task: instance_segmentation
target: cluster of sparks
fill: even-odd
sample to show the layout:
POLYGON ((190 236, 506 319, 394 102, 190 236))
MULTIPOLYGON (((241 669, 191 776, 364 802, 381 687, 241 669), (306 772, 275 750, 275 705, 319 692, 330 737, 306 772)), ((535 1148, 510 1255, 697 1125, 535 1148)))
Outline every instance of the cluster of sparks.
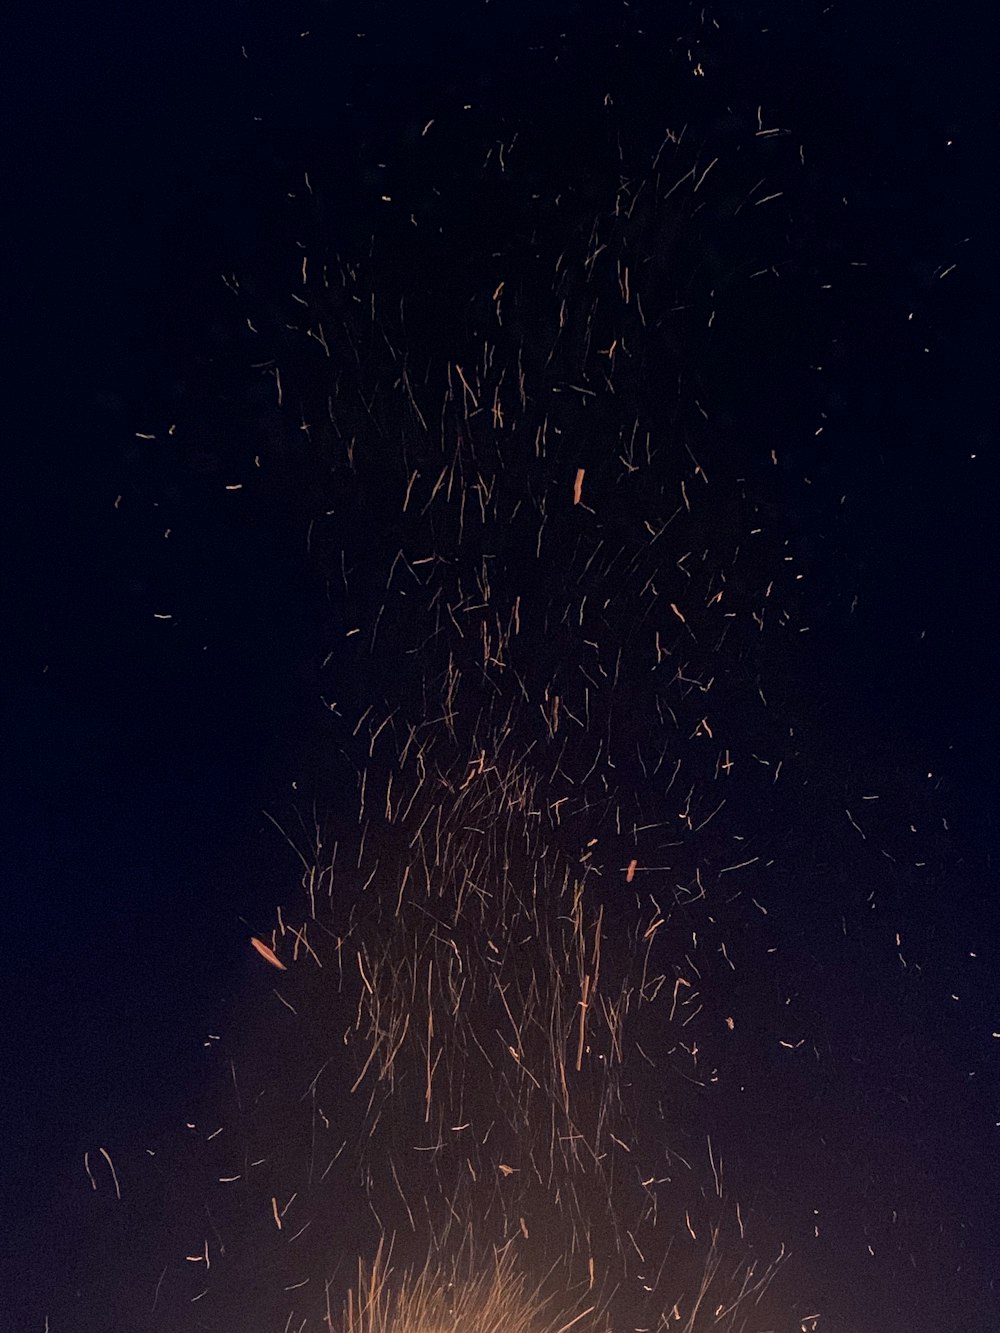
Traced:
MULTIPOLYGON (((757 897, 763 857, 741 821, 781 776, 787 734, 769 718, 759 672, 761 638, 788 630, 794 575, 740 553, 762 535, 738 477, 709 478, 707 414, 692 396, 664 281, 648 277, 678 223, 694 226, 710 163, 693 161, 680 133, 667 135, 643 181, 624 181, 599 217, 571 219, 543 287, 546 244, 508 263, 461 317, 465 354, 440 362, 409 345, 407 308, 383 315, 373 275, 303 258, 286 328, 303 346, 262 368, 336 478, 337 503, 309 532, 314 557, 329 570, 346 648, 330 654, 338 679, 355 682, 359 703, 325 697, 357 796, 356 815, 334 831, 287 832, 303 863, 304 909, 252 938, 257 953, 281 975, 272 993, 282 1046, 327 1052, 283 1106, 272 1055, 232 1064, 244 1162, 235 1167, 231 1131, 209 1139, 222 1191, 253 1195, 274 1236, 254 1264, 296 1295, 288 1327, 424 1333, 619 1327, 752 1328, 781 1256, 760 1265, 745 1247, 744 1219, 725 1189, 722 1155, 694 1124, 742 1020, 732 980, 759 966, 768 910, 757 897), (296 1258, 329 1222, 331 1195, 361 1256, 385 1246, 338 1321, 322 1278, 296 1258), (558 1270, 563 1290, 588 1294, 569 1316, 533 1285, 558 1270), (451 1284, 448 1311, 440 1275, 466 1254, 489 1257, 451 1284)), ((208 1270, 212 1239, 190 1257, 208 1270)))
MULTIPOLYGON (((187 1306, 192 1328, 250 1327, 257 1310, 284 1302, 287 1333, 602 1333, 606 1330, 818 1328, 818 1317, 777 1291, 784 1250, 756 1258, 751 1227, 727 1184, 724 1149, 705 1133, 706 1112, 748 1024, 790 1058, 808 1043, 803 1025, 770 975, 766 811, 797 757, 789 725, 767 705, 768 646, 795 634, 796 567, 780 533, 772 533, 718 440, 684 340, 713 325, 717 291, 671 261, 679 236, 697 251, 701 215, 730 217, 781 196, 764 176, 733 203, 725 166, 678 132, 668 134, 640 177, 624 173, 597 214, 548 200, 529 239, 483 261, 449 328, 425 344, 421 289, 392 290, 374 257, 365 266, 302 253, 290 299, 278 313, 245 309, 252 337, 271 322, 282 349, 256 364, 274 383, 276 406, 330 477, 330 507, 309 526, 310 555, 328 580, 334 628, 323 724, 341 764, 337 820, 277 821, 302 862, 302 896, 250 940, 260 959, 258 1014, 244 1038, 213 1039, 221 1080, 212 1108, 193 1122, 206 1214, 181 1218, 169 1240, 187 1251, 159 1275, 151 1317, 187 1306)), ((482 170, 507 174, 518 153, 513 141, 488 154, 482 170)), ((749 147, 778 135, 761 119, 749 147)))

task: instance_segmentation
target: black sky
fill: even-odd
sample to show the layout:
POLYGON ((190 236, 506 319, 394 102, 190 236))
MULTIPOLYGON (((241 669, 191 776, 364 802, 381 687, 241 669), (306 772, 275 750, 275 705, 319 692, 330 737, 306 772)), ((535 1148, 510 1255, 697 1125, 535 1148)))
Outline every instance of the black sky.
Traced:
MULTIPOLYGON (((267 308, 299 232, 288 198, 309 170, 323 188, 314 226, 334 253, 364 254, 383 190, 403 180, 422 124, 471 103, 480 119, 535 136, 539 181, 590 127, 574 108, 603 86, 621 89, 633 125, 660 113, 649 65, 634 79, 602 38, 611 5, 493 5, 462 10, 394 6, 267 8, 253 4, 21 16, 9 83, 7 440, 8 512, 4 879, 8 927, 5 1192, 18 1223, 7 1239, 2 1282, 17 1294, 18 1328, 41 1330, 61 1256, 73 1254, 88 1201, 83 1151, 161 1130, 200 1087, 204 1034, 240 1024, 256 969, 246 941, 291 894, 296 869, 263 809, 286 817, 302 792, 338 811, 338 794, 323 788, 322 664, 342 613, 305 553, 305 532, 325 499, 315 473, 289 448, 267 488, 234 492, 273 382, 252 386, 224 274, 239 273, 267 308), (175 446, 165 426, 186 423, 175 446)), ((826 925, 853 872, 846 829, 803 807, 787 837, 819 885, 788 946, 845 1063, 839 1105, 804 1076, 757 1104, 778 1129, 747 1136, 745 1171, 766 1183, 774 1151, 800 1154, 802 1174, 825 1169, 810 1126, 845 1159, 858 1124, 880 1124, 880 1147, 904 1165, 896 1194, 903 1210, 961 1220, 960 1234, 917 1228, 928 1248, 914 1257, 924 1322, 895 1323, 891 1294, 872 1328, 985 1331, 996 1317, 998 1060, 997 753, 996 371, 997 196, 988 23, 923 3, 899 18, 879 6, 718 4, 699 110, 716 105, 718 125, 761 106, 808 147, 807 187, 784 242, 790 295, 745 296, 703 375, 714 414, 746 451, 749 494, 779 511, 806 576, 800 616, 809 627, 774 672, 811 763, 887 792, 892 814, 935 830, 925 889, 894 904, 922 964, 919 983, 861 944, 841 947, 826 925), (863 265, 820 305, 805 280, 823 261, 846 270, 863 265), (829 360, 819 397, 806 371, 812 349, 829 360)), ((833 1222, 830 1255, 812 1276, 826 1296, 862 1217, 833 1222)), ((468 274, 440 252, 427 282, 445 308, 468 274)), ((697 11, 657 6, 647 14, 651 49, 697 11)), ((462 166, 457 155, 448 234, 475 236, 482 219, 461 216, 462 166)), ((871 1184, 873 1217, 893 1198, 891 1163, 871 1184)))

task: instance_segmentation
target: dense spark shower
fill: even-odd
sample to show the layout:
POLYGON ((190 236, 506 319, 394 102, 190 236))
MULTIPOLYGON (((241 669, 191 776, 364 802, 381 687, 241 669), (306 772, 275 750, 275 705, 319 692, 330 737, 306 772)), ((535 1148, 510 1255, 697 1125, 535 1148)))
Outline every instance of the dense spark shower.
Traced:
MULTIPOLYGON (((781 277, 806 147, 762 107, 697 133, 680 120, 649 143, 606 94, 585 109, 593 136, 580 163, 565 165, 538 129, 457 108, 427 116, 378 181, 388 213, 362 252, 331 249, 309 175, 296 185, 299 235, 271 292, 227 273, 258 422, 230 459, 229 498, 278 494, 290 459, 309 474, 304 543, 326 590, 329 624, 317 730, 323 780, 304 800, 278 796, 268 817, 302 875, 270 919, 246 923, 249 985, 232 1028, 207 1038, 206 1094, 182 1132, 149 1146, 162 1226, 130 1277, 149 1329, 271 1328, 353 1333, 622 1333, 625 1329, 815 1330, 820 1324, 794 1260, 800 1241, 751 1199, 730 1146, 755 1078, 801 1088, 824 1055, 808 996, 782 968, 773 901, 787 878, 788 827, 805 784, 831 803, 833 782, 810 766, 784 698, 800 632, 803 567, 780 507, 780 440, 763 459, 750 458, 730 414, 715 411, 705 360, 747 292, 783 282, 819 287, 841 273, 802 265, 781 277)), ((692 48, 685 73, 705 74, 692 48)))
MULTIPOLYGON (((748 1020, 741 987, 766 969, 765 853, 749 813, 767 802, 789 755, 787 727, 767 712, 760 642, 789 633, 795 578, 781 562, 781 534, 763 530, 699 400, 686 341, 711 314, 712 291, 671 276, 670 261, 701 244, 699 209, 727 209, 711 192, 723 165, 669 131, 639 179, 624 178, 593 216, 572 205, 541 213, 530 241, 494 256, 452 316, 420 309, 429 294, 396 292, 378 268, 305 254, 283 313, 285 353, 265 362, 279 412, 301 414, 301 430, 328 472, 333 505, 310 524, 309 540, 342 626, 335 688, 347 682, 351 697, 324 697, 357 810, 334 828, 281 827, 303 864, 303 899, 254 936, 268 1042, 234 1056, 232 1033, 218 1045, 231 1074, 231 1116, 204 1138, 213 1233, 224 1238, 239 1216, 255 1218, 240 1288, 251 1309, 262 1282, 288 1289, 299 1322, 319 1319, 328 1297, 314 1247, 325 1234, 328 1259, 387 1245, 396 1272, 416 1271, 374 1320, 405 1322, 426 1300, 427 1277, 470 1249, 535 1282, 560 1265, 563 1289, 592 1292, 592 1308, 630 1320, 739 1328, 764 1295, 781 1254, 755 1261, 702 1110, 748 1020)), ((211 1321, 217 1268, 232 1265, 231 1242, 189 1234, 188 1299, 211 1321)), ((756 1006, 751 1023, 772 1022, 789 1049, 802 1044, 795 1017, 756 1006)), ((467 1279, 488 1303, 522 1298, 493 1293, 488 1268, 467 1279)), ((761 179, 742 202, 753 205, 772 193, 761 179)), ((529 1308, 522 1326, 546 1327, 529 1308)), ((248 306, 248 327, 266 327, 248 306)))

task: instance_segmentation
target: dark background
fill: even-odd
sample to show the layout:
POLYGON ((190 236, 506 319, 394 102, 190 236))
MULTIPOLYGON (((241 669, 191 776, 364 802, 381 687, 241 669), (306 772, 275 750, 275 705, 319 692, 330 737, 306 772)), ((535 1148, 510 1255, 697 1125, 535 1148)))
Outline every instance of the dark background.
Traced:
MULTIPOLYGON (((302 552, 312 496, 293 468, 276 498, 217 500, 244 428, 228 385, 231 311, 220 274, 268 274, 290 235, 284 196, 318 158, 343 187, 327 221, 346 252, 364 244, 382 149, 434 98, 485 102, 500 114, 524 100, 529 47, 566 47, 578 79, 601 78, 601 7, 571 4, 461 12, 374 5, 355 16, 235 4, 23 13, 10 55, 5 440, 7 486, 5 770, 3 883, 6 931, 4 1198, 9 1199, 4 1282, 16 1289, 45 1246, 73 1248, 60 1231, 60 1199, 85 1185, 83 1151, 175 1116, 198 1077, 201 1040, 237 1009, 248 958, 245 923, 267 919, 296 872, 261 808, 286 807, 312 775, 318 662, 327 649, 328 612, 302 552), (204 421, 201 454, 161 462, 151 483, 142 439, 184 412, 204 421), (138 494, 167 505, 162 526, 149 505, 116 512, 116 496, 138 494), (300 32, 321 33, 323 61, 307 64, 300 32), (166 557, 162 530, 175 522, 179 536, 166 557)), ((926 897, 908 907, 924 973, 882 1035, 879 1014, 898 1000, 877 958, 828 959, 826 990, 873 1046, 918 1031, 909 1060, 927 1067, 911 1122, 901 1116, 894 1149, 930 1182, 911 1208, 939 1209, 952 1239, 913 1257, 928 1293, 924 1323, 894 1323, 891 1303, 871 1328, 988 1329, 997 1250, 997 930, 995 875, 997 776, 995 490, 997 479, 994 98, 988 18, 920 3, 898 18, 888 5, 717 5, 726 40, 711 75, 720 105, 762 102, 807 142, 817 172, 815 234, 833 236, 872 272, 823 316, 845 330, 829 408, 836 445, 781 443, 807 438, 799 349, 811 337, 810 311, 796 305, 767 337, 776 375, 789 366, 784 391, 764 406, 732 357, 714 387, 716 404, 768 424, 747 448, 782 453, 783 506, 810 574, 809 640, 790 667, 814 759, 853 751, 855 767, 949 828, 926 897), (825 518, 841 493, 851 500, 835 525, 825 518)), ((870 1088, 868 1114, 885 1119, 888 1092, 870 1088)), ((837 900, 834 870, 817 914, 837 900)), ((762 314, 746 306, 746 332, 762 314)))

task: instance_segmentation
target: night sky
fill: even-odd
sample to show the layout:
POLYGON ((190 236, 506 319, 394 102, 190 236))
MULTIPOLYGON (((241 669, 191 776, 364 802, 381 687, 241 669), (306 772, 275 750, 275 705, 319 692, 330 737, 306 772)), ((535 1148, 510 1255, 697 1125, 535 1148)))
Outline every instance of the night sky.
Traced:
POLYGON ((594 1253, 608 1327, 703 1329, 981 1333, 1000 1328, 1000 910, 997 905, 997 722, 996 101, 987 18, 975 9, 825 4, 474 3, 462 7, 392 3, 38 10, 19 17, 8 84, 7 525, 3 865, 6 966, 1 1330, 318 1329, 385 1234, 400 1265, 451 1261, 462 1213, 485 1254, 503 1242, 534 1281, 563 1264, 569 1289, 594 1253), (416 1037, 399 1036, 397 1071, 364 1053, 422 1010, 453 956, 469 989, 434 1010, 441 1079, 429 1096, 416 1037), (562 1040, 580 1138, 607 1148, 598 1170, 549 1150, 544 1064, 562 1040), (593 972, 601 939, 604 1034, 631 993, 624 1055, 556 1028, 581 1008, 576 970, 593 972), (477 1146, 414 1158, 414 1143, 462 1109, 477 1146), (773 1283, 720 1320, 744 1266, 782 1255, 773 1283), (349 1145, 323 1179, 314 1168, 319 1096, 328 1134, 349 1145), (721 1268, 697 1323, 691 1307, 716 1225, 721 1268), (219 1185, 211 1133, 244 1163, 237 1193, 219 1185), (510 1020, 517 1077, 482 1049, 510 1020), (663 1186, 654 1221, 644 1210, 641 1156, 663 1186), (314 911, 300 878, 329 864, 339 857, 314 911))

